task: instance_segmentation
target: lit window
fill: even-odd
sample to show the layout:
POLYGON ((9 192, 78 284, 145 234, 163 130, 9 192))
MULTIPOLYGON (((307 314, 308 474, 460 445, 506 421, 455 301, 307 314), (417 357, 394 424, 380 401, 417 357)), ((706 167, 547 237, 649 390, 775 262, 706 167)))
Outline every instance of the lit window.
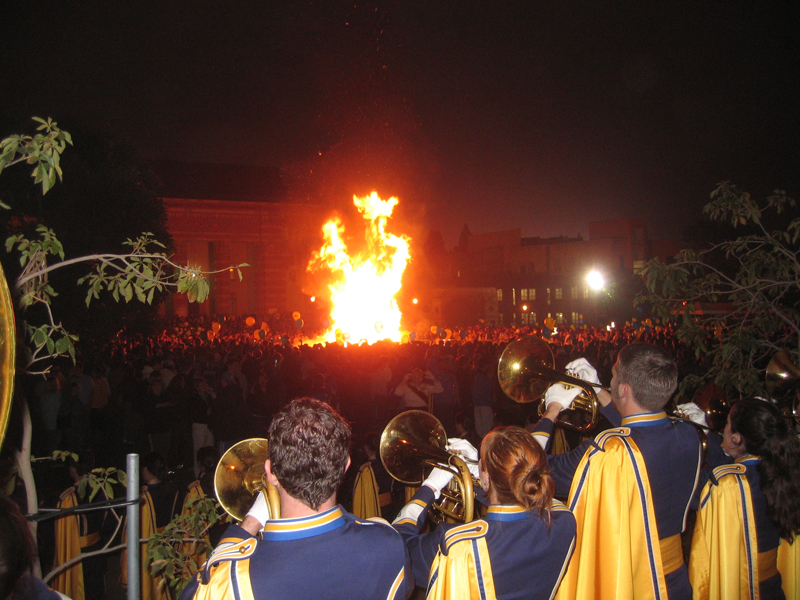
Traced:
POLYGON ((546 297, 547 295, 546 301, 549 306, 551 303, 551 292, 550 288, 546 288, 546 297))
POLYGON ((589 296, 588 291, 588 287, 584 286, 581 288, 582 292, 582 298, 584 299, 588 299, 589 296))
POLYGON ((536 298, 536 292, 535 288, 529 288, 528 291, 529 300, 534 301, 536 298))
POLYGON ((528 290, 524 288, 523 287, 520 291, 520 300, 525 301, 529 300, 528 299, 528 290))
POLYGON ((558 300, 562 299, 562 288, 558 287, 559 288, 555 288, 555 299, 558 300))
POLYGON ((574 286, 570 288, 570 295, 571 299, 577 299, 578 297, 578 286, 574 286))
POLYGON ((579 313, 575 312, 572 312, 571 315, 571 320, 573 324, 578 324, 580 320, 579 313))
POLYGON ((496 291, 497 297, 497 301, 501 302, 503 299, 503 290, 499 288, 496 291))
POLYGON ((556 313, 555 319, 558 325, 562 325, 563 323, 563 313, 557 312, 559 313, 556 313))

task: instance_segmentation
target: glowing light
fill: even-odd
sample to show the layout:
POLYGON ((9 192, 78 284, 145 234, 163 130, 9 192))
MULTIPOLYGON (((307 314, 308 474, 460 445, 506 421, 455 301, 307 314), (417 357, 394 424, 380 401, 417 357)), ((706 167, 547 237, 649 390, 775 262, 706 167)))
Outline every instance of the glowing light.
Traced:
POLYGON ((519 363, 515 363, 512 365, 512 369, 516 371, 519 371, 520 369, 521 368, 519 363))
POLYGON ((386 223, 398 201, 395 197, 382 201, 374 191, 370 196, 362 198, 354 197, 354 202, 365 222, 366 252, 351 257, 343 239, 344 227, 337 218, 323 225, 324 243, 321 249, 313 254, 307 270, 317 273, 329 273, 331 277, 328 286, 331 296, 330 326, 323 336, 327 342, 362 340, 372 343, 382 339, 401 340, 400 322, 401 316, 395 297, 401 287, 401 280, 409 258, 409 237, 386 232, 386 223))
POLYGON ((598 270, 594 270, 587 274, 586 280, 588 284, 592 289, 597 290, 602 289, 605 285, 605 281, 603 276, 598 270))
POLYGON ((316 301, 316 297, 315 296, 311 296, 310 298, 310 302, 314 303, 316 301))
POLYGON ((416 298, 415 297, 412 301, 412 303, 416 305, 417 303, 418 305, 418 299, 416 298))
POLYGON ((528 306, 527 305, 523 305, 522 308, 523 311, 527 311, 528 310, 528 306))

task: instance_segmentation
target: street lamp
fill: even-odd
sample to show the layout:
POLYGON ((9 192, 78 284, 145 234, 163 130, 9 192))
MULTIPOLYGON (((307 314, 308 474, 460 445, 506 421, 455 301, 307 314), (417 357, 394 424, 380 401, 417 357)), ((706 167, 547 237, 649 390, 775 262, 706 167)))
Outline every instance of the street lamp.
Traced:
POLYGON ((603 289, 605 285, 605 280, 602 274, 596 270, 592 270, 587 274, 586 279, 587 283, 592 290, 594 290, 594 318, 595 326, 597 326, 598 316, 598 292, 603 289))
POLYGON ((586 280, 590 288, 596 291, 601 290, 605 285, 605 281, 603 275, 598 270, 593 270, 586 275, 586 280))

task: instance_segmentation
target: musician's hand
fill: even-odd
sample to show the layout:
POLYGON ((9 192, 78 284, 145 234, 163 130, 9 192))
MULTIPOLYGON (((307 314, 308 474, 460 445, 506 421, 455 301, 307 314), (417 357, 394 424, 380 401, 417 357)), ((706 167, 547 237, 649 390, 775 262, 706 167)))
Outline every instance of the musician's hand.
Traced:
POLYGON ((705 412, 696 404, 693 402, 676 405, 676 411, 691 421, 704 427, 707 427, 706 416, 705 412))
POLYGON ((546 408, 549 409, 555 405, 559 406, 559 412, 568 408, 576 397, 583 391, 582 388, 575 386, 568 389, 563 384, 552 384, 547 391, 544 400, 546 408))
POLYGON ((573 372, 575 376, 590 383, 600 385, 600 381, 598 377, 596 369, 584 358, 580 358, 571 362, 566 365, 566 369, 573 372))
POLYGON ((425 485, 429 487, 434 491, 436 500, 441 494, 441 490, 448 485, 454 476, 453 472, 444 469, 434 468, 428 477, 424 480, 422 485, 425 485))
MULTIPOLYGON (((269 507, 266 500, 264 493, 259 492, 257 495, 253 505, 247 513, 247 517, 252 517, 254 519, 260 524, 259 532, 262 529, 271 516, 269 507)), ((243 522, 243 525, 247 519, 247 518, 243 522)))
POLYGON ((479 480, 478 457, 478 451, 469 441, 461 438, 449 438, 446 446, 446 450, 451 453, 456 453, 465 459, 465 463, 473 477, 479 480))

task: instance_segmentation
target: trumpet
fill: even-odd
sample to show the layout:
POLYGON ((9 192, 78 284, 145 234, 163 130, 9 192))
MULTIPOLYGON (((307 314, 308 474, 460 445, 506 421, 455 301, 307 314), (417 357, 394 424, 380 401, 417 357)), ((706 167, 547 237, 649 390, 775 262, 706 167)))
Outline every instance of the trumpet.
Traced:
MULTIPOLYGON (((555 361, 549 344, 537 336, 526 336, 508 344, 500 358, 498 366, 498 380, 503 391, 512 401, 525 403, 542 400, 548 388, 555 383, 582 388, 582 391, 573 401, 568 410, 562 412, 557 419, 556 424, 567 429, 580 432, 588 431, 596 425, 599 417, 599 405, 595 388, 609 389, 555 370, 555 361)), ((545 408, 543 400, 539 406, 540 417, 544 412, 545 408)))
POLYGON ((436 511, 431 515, 434 521, 444 520, 464 523, 472 521, 474 513, 474 487, 479 484, 475 482, 464 459, 456 454, 449 453, 446 449, 447 438, 445 430, 440 421, 430 413, 420 410, 410 410, 397 415, 386 427, 382 433, 379 450, 381 460, 388 473, 396 480, 407 485, 420 485, 432 466, 453 472, 455 476, 450 485, 443 490, 440 498, 435 504, 436 511))
POLYGON ((280 502, 277 489, 266 480, 265 463, 268 457, 268 440, 261 438, 253 438, 236 443, 223 454, 216 468, 214 481, 217 498, 224 510, 236 520, 243 521, 252 506, 258 493, 264 494, 270 512, 269 519, 280 519, 280 502))

